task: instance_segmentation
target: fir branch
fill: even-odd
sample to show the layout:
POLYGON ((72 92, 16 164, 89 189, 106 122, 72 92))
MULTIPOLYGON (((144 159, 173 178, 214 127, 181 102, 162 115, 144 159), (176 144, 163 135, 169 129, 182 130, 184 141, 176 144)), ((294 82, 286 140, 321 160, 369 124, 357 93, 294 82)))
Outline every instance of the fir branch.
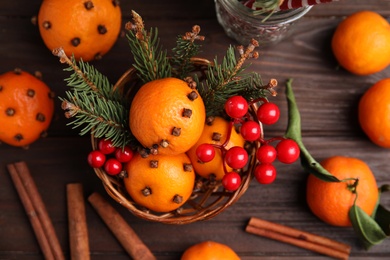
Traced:
POLYGON ((74 119, 67 125, 73 125, 73 128, 83 127, 80 131, 80 135, 91 133, 97 138, 104 138, 112 140, 115 146, 124 147, 132 138, 128 125, 128 102, 121 94, 119 90, 113 89, 113 85, 109 82, 108 78, 103 75, 91 65, 82 61, 76 62, 74 58, 69 59, 61 48, 60 48, 53 51, 56 56, 60 57, 60 61, 69 65, 64 71, 73 71, 69 78, 65 79, 71 91, 66 91, 67 99, 61 98, 62 103, 62 107, 65 111, 65 117, 74 119))
POLYGON ((230 46, 220 65, 216 58, 213 65, 210 65, 206 73, 206 81, 201 83, 197 82, 200 94, 205 102, 206 110, 208 115, 217 115, 223 113, 223 108, 225 103, 228 98, 234 95, 240 95, 244 97, 248 100, 256 99, 261 97, 266 98, 267 92, 271 92, 271 94, 276 95, 276 93, 273 89, 276 85, 276 80, 272 80, 269 84, 264 85, 259 74, 254 72, 250 73, 244 73, 245 68, 243 66, 245 61, 250 57, 257 58, 259 54, 253 50, 259 45, 253 40, 245 50, 242 46, 238 46, 239 59, 236 58, 236 54, 234 48, 230 46))
POLYGON ((101 98, 106 99, 120 100, 122 95, 117 91, 113 91, 113 85, 109 81, 107 77, 102 74, 92 66, 88 63, 81 60, 77 63, 73 56, 69 59, 62 48, 58 48, 53 51, 53 54, 59 57, 61 62, 70 66, 63 71, 73 71, 69 78, 65 79, 68 85, 73 91, 84 92, 89 92, 93 93, 97 95, 101 98))
POLYGON ((198 40, 203 41, 205 37, 200 35, 199 36, 200 30, 200 26, 196 25, 192 27, 192 31, 187 33, 183 36, 178 35, 176 42, 176 47, 172 48, 173 55, 171 61, 173 73, 176 77, 183 79, 188 76, 189 73, 194 70, 194 66, 191 62, 191 58, 199 54, 201 46, 194 41, 198 40))
POLYGON ((134 23, 129 22, 125 25, 128 30, 127 37, 129 45, 135 61, 133 65, 137 70, 140 79, 144 83, 157 79, 169 77, 171 76, 171 68, 167 56, 167 52, 162 50, 158 36, 158 29, 150 29, 149 32, 144 29, 144 24, 141 17, 136 12, 132 11, 133 19, 134 23))
POLYGON ((95 95, 89 95, 84 92, 75 92, 67 91, 66 93, 67 99, 61 98, 62 104, 62 109, 66 110, 65 117, 74 119, 67 125, 71 125, 75 128, 83 127, 80 131, 80 135, 83 135, 91 133, 97 138, 103 138, 112 140, 114 146, 123 147, 131 141, 132 137, 128 128, 128 109, 117 101, 111 100, 104 100, 99 98, 95 95))

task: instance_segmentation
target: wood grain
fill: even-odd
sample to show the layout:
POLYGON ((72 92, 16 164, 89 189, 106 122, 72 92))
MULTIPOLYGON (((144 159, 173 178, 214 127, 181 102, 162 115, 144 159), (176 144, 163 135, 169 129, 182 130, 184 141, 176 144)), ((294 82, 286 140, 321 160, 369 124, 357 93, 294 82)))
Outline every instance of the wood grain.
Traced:
MULTIPOLYGON (((330 238, 351 245, 351 259, 385 259, 390 257, 390 239, 366 252, 361 246, 352 229, 331 227, 317 219, 307 207, 305 197, 306 174, 298 164, 286 165, 276 164, 278 172, 277 180, 271 185, 260 185, 253 182, 244 196, 233 206, 212 220, 181 226, 174 226, 148 222, 136 218, 107 196, 100 182, 86 161, 90 147, 89 137, 80 137, 77 130, 71 130, 56 99, 56 115, 49 130, 49 136, 31 145, 29 151, 3 144, 0 147, 0 259, 43 259, 32 229, 6 169, 7 164, 25 160, 34 174, 34 179, 50 215, 66 258, 70 257, 67 210, 66 205, 66 183, 82 183, 86 195, 99 191, 125 219, 158 259, 166 260, 179 259, 183 251, 192 244, 206 240, 213 240, 230 245, 244 260, 263 259, 325 259, 318 254, 268 239, 248 235, 245 231, 245 226, 251 216, 257 217, 293 227, 330 238)), ((282 135, 287 123, 287 110, 283 86, 288 78, 294 78, 293 87, 302 117, 303 141, 317 161, 336 154, 360 158, 367 162, 375 174, 379 185, 390 182, 389 150, 378 147, 371 143, 360 129, 357 119, 357 104, 360 97, 371 85, 380 79, 390 76, 390 67, 375 75, 361 77, 352 75, 338 67, 330 48, 330 39, 337 24, 348 14, 365 9, 376 11, 390 20, 390 0, 341 0, 333 3, 316 6, 302 19, 297 22, 294 35, 272 48, 260 50, 260 58, 254 61, 250 69, 259 71, 265 82, 274 77, 279 81, 278 96, 273 99, 281 108, 281 119, 276 125, 264 128, 268 137, 282 135)), ((67 89, 63 79, 68 76, 63 67, 43 44, 36 26, 31 23, 31 17, 37 14, 41 0, 20 0, 16 1, 0 1, 0 74, 18 67, 30 72, 42 71, 44 81, 61 97, 67 89)), ((201 34, 206 36, 201 56, 210 59, 224 55, 228 46, 237 44, 225 35, 215 17, 213 0, 167 1, 122 1, 123 24, 130 19, 130 10, 134 9, 144 17, 147 27, 158 27, 162 45, 169 50, 173 47, 175 37, 189 30, 195 24, 201 25, 201 34)), ((87 203, 86 208, 91 259, 128 259, 128 255, 94 211, 87 203)), ((92 64, 114 83, 131 64, 132 60, 126 39, 121 37, 108 54, 92 64)), ((380 201, 390 209, 390 197, 386 193, 380 201)))

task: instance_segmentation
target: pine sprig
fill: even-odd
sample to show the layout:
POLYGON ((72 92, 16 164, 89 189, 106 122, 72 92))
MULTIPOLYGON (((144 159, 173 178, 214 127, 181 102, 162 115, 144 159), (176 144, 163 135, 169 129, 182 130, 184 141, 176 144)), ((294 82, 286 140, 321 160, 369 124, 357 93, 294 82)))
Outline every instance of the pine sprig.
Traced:
POLYGON ((167 52, 161 48, 157 29, 150 29, 150 32, 146 31, 141 17, 136 12, 132 11, 134 23, 129 22, 125 25, 128 30, 127 37, 129 45, 135 61, 133 65, 137 70, 140 80, 144 83, 157 79, 170 77, 172 71, 167 56, 167 52))
POLYGON ((103 138, 112 140, 114 146, 121 147, 129 143, 132 139, 132 137, 128 129, 128 120, 123 120, 128 118, 127 108, 117 101, 111 100, 105 100, 100 98, 96 95, 90 95, 86 92, 75 92, 67 91, 66 93, 67 99, 59 98, 62 102, 62 108, 66 110, 65 115, 68 118, 73 118, 73 122, 67 123, 75 128, 83 127, 80 131, 80 135, 83 135, 91 133, 97 138, 103 138))
POLYGON ((81 60, 78 63, 73 56, 70 58, 66 55, 65 51, 61 48, 53 49, 53 54, 59 57, 61 63, 66 63, 69 67, 63 70, 73 72, 70 77, 65 80, 72 91, 79 92, 89 92, 92 94, 97 95, 101 98, 106 99, 121 100, 121 95, 115 90, 113 90, 113 85, 109 81, 107 77, 102 74, 91 65, 81 60))
POLYGON ((172 48, 173 55, 171 59, 173 74, 177 77, 183 79, 188 76, 189 73, 194 70, 194 66, 192 62, 191 63, 191 58, 199 54, 202 45, 197 44, 196 40, 204 41, 204 36, 199 35, 200 31, 200 26, 196 25, 192 27, 192 32, 188 32, 183 36, 178 35, 176 42, 176 47, 172 48))
POLYGON ((206 109, 208 115, 217 115, 222 113, 225 102, 230 97, 234 95, 240 95, 244 97, 248 100, 256 99, 261 97, 265 98, 270 91, 272 95, 276 95, 273 89, 276 85, 276 80, 272 80, 267 85, 263 85, 261 77, 258 73, 244 73, 245 68, 243 67, 244 61, 251 57, 257 58, 258 54, 254 50, 257 45, 257 41, 252 41, 246 49, 241 46, 239 48, 240 57, 237 59, 235 50, 231 45, 228 49, 220 65, 216 58, 212 66, 211 64, 206 72, 206 78, 205 82, 197 82, 200 94, 204 100, 206 109))
POLYGON ((121 94, 117 91, 113 91, 113 86, 110 82, 107 77, 102 74, 92 66, 88 63, 84 62, 81 60, 77 63, 73 56, 70 60, 69 67, 63 70, 65 71, 74 72, 65 80, 68 86, 74 91, 81 92, 93 92, 97 95, 104 99, 121 100, 121 94))
POLYGON ((52 51, 56 56, 60 57, 60 61, 69 65, 64 71, 73 71, 69 78, 65 79, 71 91, 66 91, 67 98, 59 98, 62 102, 62 107, 65 111, 65 117, 74 119, 67 125, 71 125, 75 128, 83 127, 80 132, 80 135, 91 133, 97 138, 103 138, 112 140, 114 146, 123 147, 129 143, 133 138, 128 127, 128 102, 113 86, 108 79, 92 66, 82 61, 76 62, 73 58, 69 59, 66 55, 62 48, 52 51))

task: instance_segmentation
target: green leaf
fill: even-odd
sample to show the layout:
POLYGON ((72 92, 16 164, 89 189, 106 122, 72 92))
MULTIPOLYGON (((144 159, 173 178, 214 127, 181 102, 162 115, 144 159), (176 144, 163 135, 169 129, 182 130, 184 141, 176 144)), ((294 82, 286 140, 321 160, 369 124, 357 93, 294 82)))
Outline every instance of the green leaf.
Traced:
POLYGON ((375 220, 382 229, 384 233, 388 236, 390 236, 390 211, 381 205, 379 205, 376 211, 375 220))
POLYGON ((352 223, 353 228, 363 243, 364 247, 368 250, 369 248, 382 242, 387 236, 377 222, 367 214, 358 206, 355 203, 351 208, 349 212, 349 216, 352 223))
MULTIPOLYGON (((375 218, 375 220, 385 233, 388 236, 390 236, 390 211, 388 210, 383 206, 379 204, 376 210, 374 220, 375 218)), ((380 190, 381 193, 388 191, 390 191, 390 185, 382 185, 379 190, 380 190)))
POLYGON ((301 130, 301 119, 300 114, 295 98, 292 88, 292 79, 288 79, 286 86, 286 96, 288 104, 288 124, 286 132, 284 137, 292 139, 296 141, 301 151, 300 156, 301 164, 305 170, 319 178, 324 181, 331 182, 340 182, 340 180, 338 179, 321 166, 311 155, 304 145, 302 141, 301 130))

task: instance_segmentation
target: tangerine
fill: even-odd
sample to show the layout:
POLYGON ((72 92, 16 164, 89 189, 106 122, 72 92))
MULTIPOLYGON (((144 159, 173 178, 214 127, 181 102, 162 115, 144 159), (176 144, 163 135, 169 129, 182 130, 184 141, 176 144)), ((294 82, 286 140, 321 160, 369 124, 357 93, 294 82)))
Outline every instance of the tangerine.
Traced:
POLYGON ((338 226, 342 226, 346 227, 351 225, 349 217, 349 211, 356 198, 356 205, 360 207, 363 211, 369 215, 373 213, 377 203, 379 194, 377 184, 374 176, 368 165, 360 159, 342 156, 333 156, 322 161, 321 165, 342 182, 326 182, 310 174, 307 181, 307 202, 312 212, 323 221, 331 225, 338 226))
POLYGON ((359 11, 349 16, 338 25, 333 35, 331 44, 333 52, 340 65, 350 72, 359 75, 369 75, 380 71, 386 68, 390 63, 390 48, 387 47, 390 45, 390 25, 387 20, 377 13, 372 11, 359 11))
POLYGON ((202 99, 197 90, 191 89, 185 81, 177 78, 164 78, 151 81, 143 85, 135 95, 130 107, 129 118, 131 132, 144 147, 151 148, 157 148, 158 153, 171 155, 183 153, 190 149, 198 140, 202 132, 206 116, 205 107, 202 99))
POLYGON ((204 241, 191 246, 185 250, 180 260, 200 260, 198 259, 207 260, 238 260, 240 259, 233 249, 228 246, 224 244, 212 241, 204 241))
POLYGON ((170 155, 150 155, 145 159, 138 152, 125 166, 128 176, 124 178, 125 187, 130 196, 137 204, 154 211, 159 212, 168 212, 176 209, 183 205, 188 199, 192 193, 195 181, 195 175, 189 159, 186 154, 170 155))
POLYGON ((360 100, 358 110, 358 116, 360 125, 363 130, 373 143, 381 147, 390 148, 390 78, 386 78, 379 81, 369 88, 364 94, 360 100))
POLYGON ((121 9, 117 0, 67 0, 65 4, 63 0, 44 0, 40 7, 38 15, 38 23, 40 34, 47 48, 51 50, 62 47, 68 56, 74 55, 77 60, 83 59, 85 61, 90 61, 94 59, 99 59, 110 50, 116 41, 120 33, 121 23, 121 9))
MULTIPOLYGON (((204 126, 203 131, 200 137, 197 142, 187 153, 190 158, 196 173, 201 176, 205 178, 209 178, 212 176, 217 180, 221 180, 225 174, 224 167, 224 160, 220 149, 215 149, 215 154, 214 159, 210 161, 205 163, 198 160, 196 152, 197 147, 202 144, 207 143, 211 144, 220 145, 224 144, 227 139, 230 125, 228 121, 221 117, 213 117, 213 120, 206 122, 204 126)), ((245 143, 244 138, 233 128, 231 132, 229 141, 225 147, 226 149, 230 149, 231 147, 238 146, 243 147, 245 143)), ((233 169, 227 165, 226 164, 226 168, 229 173, 233 169)))
POLYGON ((52 119, 54 111, 54 94, 46 84, 36 77, 26 72, 19 70, 15 70, 0 75, 0 126, 0 140, 12 146, 25 147, 34 142, 41 136, 46 133, 52 119))

